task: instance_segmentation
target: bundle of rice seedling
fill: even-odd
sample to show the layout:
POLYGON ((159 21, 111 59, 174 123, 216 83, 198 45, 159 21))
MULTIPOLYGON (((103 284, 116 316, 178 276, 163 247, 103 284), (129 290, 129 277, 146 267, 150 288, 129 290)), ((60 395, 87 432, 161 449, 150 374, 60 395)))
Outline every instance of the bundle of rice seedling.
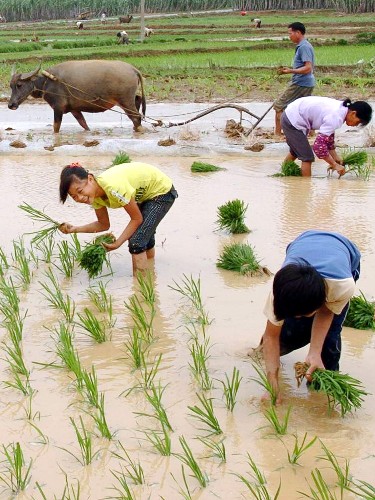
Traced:
POLYGON ((124 151, 120 150, 113 160, 112 162, 112 166, 113 166, 125 163, 129 163, 132 161, 128 154, 124 151))
MULTIPOLYGON (((364 390, 361 382, 347 374, 343 374, 338 371, 320 369, 316 369, 313 373, 311 382, 309 387, 313 390, 325 393, 327 397, 330 411, 337 407, 340 408, 341 417, 347 413, 360 408, 363 401, 363 396, 369 395, 364 390)), ((300 383, 308 368, 306 363, 297 362, 294 366, 297 380, 300 383)))
POLYGON ((217 263, 217 267, 228 270, 236 271, 243 275, 248 275, 261 274, 263 270, 255 256, 253 248, 247 244, 234 243, 234 244, 225 245, 217 263))
POLYGON ((366 151, 360 150, 362 151, 355 151, 347 152, 343 157, 343 165, 346 166, 361 166, 365 164, 368 160, 368 155, 366 151))
POLYGON ((344 322, 344 326, 352 327, 352 328, 364 330, 375 330, 375 303, 367 300, 362 292, 360 290, 360 295, 352 297, 350 301, 349 309, 344 322))
POLYGON ((25 211, 32 220, 46 224, 50 224, 48 226, 41 229, 41 230, 28 233, 29 234, 35 234, 31 241, 32 244, 37 244, 41 243, 44 239, 53 237, 61 224, 47 215, 42 211, 35 209, 30 204, 24 203, 23 205, 19 205, 19 208, 25 211))
POLYGON ((284 161, 281 166, 281 171, 278 173, 272 175, 272 177, 277 177, 296 176, 302 176, 302 172, 300 166, 296 163, 293 161, 284 161))
POLYGON ((115 241, 114 235, 110 233, 106 233, 97 237, 91 242, 85 245, 78 258, 78 261, 81 268, 86 270, 90 278, 96 277, 102 270, 104 262, 108 262, 107 257, 107 251, 103 245, 103 243, 111 243, 115 241))
POLYGON ((352 172, 358 177, 368 181, 372 170, 372 164, 368 162, 368 156, 367 152, 362 150, 363 151, 354 151, 344 154, 343 159, 343 165, 347 168, 345 173, 352 172))
POLYGON ((242 200, 236 199, 224 204, 218 207, 217 211, 218 217, 217 223, 220 229, 224 229, 234 234, 250 233, 250 230, 246 225, 244 221, 245 214, 248 206, 242 200))
POLYGON ((212 172, 216 171, 225 170, 224 168, 213 165, 208 163, 198 162, 194 162, 191 166, 191 171, 194 172, 212 172))

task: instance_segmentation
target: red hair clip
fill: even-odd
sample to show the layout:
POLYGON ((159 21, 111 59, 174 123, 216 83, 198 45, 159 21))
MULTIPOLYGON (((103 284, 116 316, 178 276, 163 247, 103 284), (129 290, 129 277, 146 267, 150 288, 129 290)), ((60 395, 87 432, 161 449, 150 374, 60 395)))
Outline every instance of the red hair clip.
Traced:
POLYGON ((78 162, 74 162, 70 164, 67 166, 71 168, 78 167, 82 167, 82 165, 78 162))

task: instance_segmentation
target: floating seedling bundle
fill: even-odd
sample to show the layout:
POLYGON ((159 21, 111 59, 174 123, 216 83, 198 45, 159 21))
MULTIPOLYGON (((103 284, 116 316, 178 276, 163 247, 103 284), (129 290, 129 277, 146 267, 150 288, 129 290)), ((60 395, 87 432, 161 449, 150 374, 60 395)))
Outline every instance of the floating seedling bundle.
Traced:
POLYGON ((43 212, 34 208, 30 205, 26 203, 22 204, 24 205, 19 205, 19 208, 25 211, 32 220, 43 223, 45 227, 37 231, 32 232, 28 234, 35 234, 31 241, 32 244, 37 244, 42 242, 47 238, 53 238, 59 227, 61 224, 50 217, 43 212))
POLYGON ((115 239, 114 235, 110 233, 106 233, 97 237, 91 242, 86 245, 81 252, 78 258, 78 261, 81 268, 86 270, 90 278, 93 278, 100 274, 102 270, 104 262, 108 262, 107 251, 103 245, 103 243, 113 243, 115 239))
POLYGON ((218 207, 217 211, 218 217, 217 223, 220 229, 228 230, 230 233, 236 234, 249 233, 250 231, 246 225, 244 221, 245 214, 248 206, 242 200, 236 199, 224 204, 218 207))
POLYGON ((368 301, 361 291, 359 296, 355 296, 351 298, 347 315, 344 322, 344 326, 346 326, 357 329, 366 330, 375 330, 375 303, 368 301))
POLYGON ((261 266, 255 255, 253 247, 246 243, 236 243, 225 245, 217 263, 217 267, 228 270, 236 271, 243 275, 258 276, 265 274, 270 275, 270 271, 266 268, 261 266))
POLYGON ((213 165, 208 163, 200 162, 194 162, 191 166, 191 171, 194 172, 213 172, 222 170, 226 170, 224 168, 213 165))
MULTIPOLYGON (((325 393, 327 397, 329 409, 332 410, 337 407, 340 408, 341 416, 343 416, 347 413, 360 408, 363 401, 363 397, 368 394, 364 389, 361 382, 347 374, 344 374, 337 371, 317 369, 313 372, 310 389, 325 393)), ((297 362, 294 366, 296 379, 299 387, 306 373, 308 366, 306 363, 297 362)))
POLYGON ((132 161, 129 155, 124 151, 120 150, 113 160, 112 162, 112 166, 118 165, 120 164, 129 163, 132 161))
POLYGON ((284 161, 281 166, 281 171, 277 173, 272 175, 272 177, 278 177, 297 176, 302 176, 302 172, 300 166, 296 163, 293 161, 284 161))

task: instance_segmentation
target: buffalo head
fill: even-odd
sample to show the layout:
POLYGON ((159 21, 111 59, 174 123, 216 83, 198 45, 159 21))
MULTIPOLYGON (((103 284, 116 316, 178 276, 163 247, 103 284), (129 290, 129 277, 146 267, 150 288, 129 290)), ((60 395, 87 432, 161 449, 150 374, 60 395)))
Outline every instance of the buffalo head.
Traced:
POLYGON ((16 110, 19 106, 34 90, 34 81, 40 69, 41 65, 37 69, 28 73, 13 74, 11 78, 10 85, 12 92, 8 104, 8 109, 16 110))

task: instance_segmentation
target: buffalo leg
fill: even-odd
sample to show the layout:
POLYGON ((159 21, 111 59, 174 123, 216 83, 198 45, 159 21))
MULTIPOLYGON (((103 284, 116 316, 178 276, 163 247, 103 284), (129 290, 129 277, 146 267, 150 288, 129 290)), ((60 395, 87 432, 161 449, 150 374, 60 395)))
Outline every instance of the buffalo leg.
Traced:
MULTIPOLYGON (((137 109, 136 106, 138 103, 136 99, 135 100, 135 105, 131 108, 127 103, 125 104, 119 102, 119 106, 123 109, 126 114, 133 123, 133 127, 135 131, 140 130, 142 129, 141 124, 141 115, 137 109)), ((139 101, 139 106, 140 106, 140 102, 139 101)))
POLYGON ((83 128, 86 130, 90 130, 88 126, 84 117, 80 111, 71 111, 72 114, 81 126, 83 128))
POLYGON ((54 112, 54 123, 53 127, 54 129, 54 133, 59 133, 62 121, 63 114, 62 112, 55 109, 54 112))

